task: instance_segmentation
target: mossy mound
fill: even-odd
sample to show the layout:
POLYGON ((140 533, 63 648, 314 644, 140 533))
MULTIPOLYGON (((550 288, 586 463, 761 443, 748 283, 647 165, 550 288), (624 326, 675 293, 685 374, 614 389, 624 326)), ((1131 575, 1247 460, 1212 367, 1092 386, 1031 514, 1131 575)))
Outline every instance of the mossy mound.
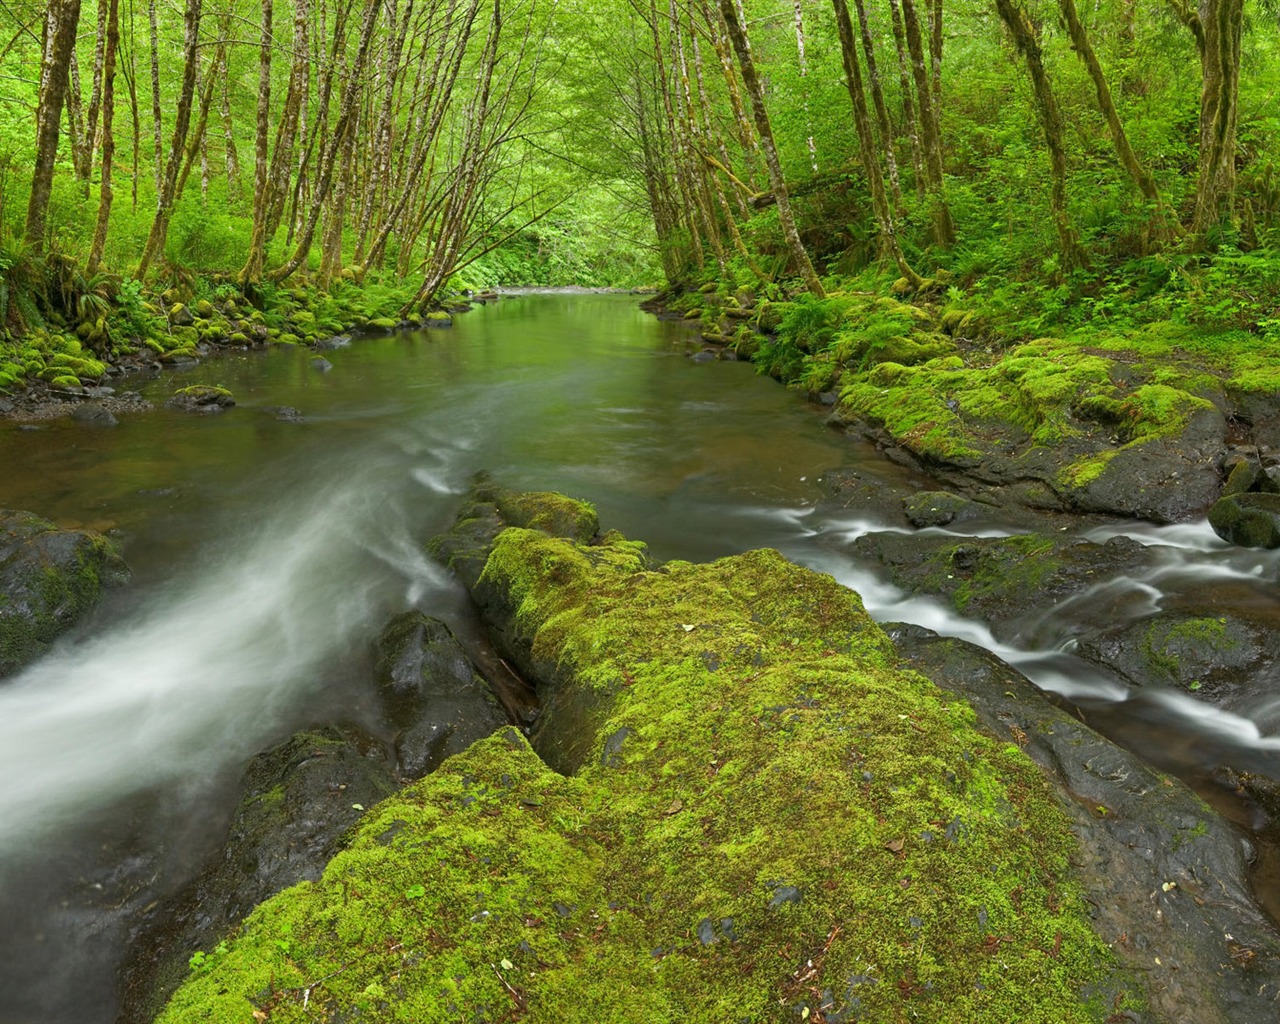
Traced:
MULTIPOLYGON (((446 762, 435 774, 374 808, 319 882, 293 888, 260 907, 224 950, 203 958, 161 1021, 305 1020, 639 1022, 714 1021, 1103 1021, 1130 1002, 1069 870, 1074 839, 1042 776, 1020 751, 979 733, 970 707, 898 665, 891 645, 853 593, 766 550, 703 565, 674 563, 652 571, 641 546, 611 534, 589 545, 524 528, 508 528, 494 542, 478 581, 493 607, 509 609, 514 621, 500 624, 521 648, 507 653, 553 667, 562 695, 575 694, 594 708, 579 767, 568 777, 550 770, 515 730, 506 729, 446 762)), ((475 540, 487 518, 470 510, 459 529, 475 540)))

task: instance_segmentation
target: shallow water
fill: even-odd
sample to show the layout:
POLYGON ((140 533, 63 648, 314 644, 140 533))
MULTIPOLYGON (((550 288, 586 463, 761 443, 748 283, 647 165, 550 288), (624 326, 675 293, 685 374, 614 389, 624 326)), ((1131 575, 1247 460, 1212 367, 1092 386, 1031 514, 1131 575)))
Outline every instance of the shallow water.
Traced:
MULTIPOLYGON (((769 545, 858 589, 877 618, 912 620, 993 648, 1039 682, 1079 700, 1127 702, 1127 690, 1064 651, 1084 618, 1140 614, 1197 586, 1223 585, 1240 601, 1269 601, 1277 556, 1228 550, 1203 527, 1095 526, 1096 540, 1124 531, 1162 550, 1159 570, 1038 616, 1013 646, 929 600, 905 599, 846 551, 857 532, 881 527, 870 512, 818 509, 823 474, 851 469, 888 487, 928 484, 822 425, 823 413, 742 364, 694 362, 685 357, 694 337, 688 327, 649 318, 627 296, 541 295, 507 299, 459 318, 454 328, 363 340, 325 355, 335 367, 321 374, 305 350, 233 355, 142 386, 158 407, 105 430, 59 421, 35 432, 0 425, 0 507, 28 509, 66 525, 109 531, 120 540, 136 579, 47 657, 0 688, 0 1024, 106 1024, 116 1015, 115 979, 133 913, 183 882, 214 846, 230 812, 238 770, 248 757, 310 724, 341 719, 379 728, 368 681, 371 643, 390 615, 417 606, 475 636, 462 593, 422 551, 422 541, 447 526, 475 472, 518 487, 562 490, 595 501, 605 525, 647 541, 658 558, 704 559, 769 545), (203 418, 159 407, 174 388, 192 383, 225 384, 240 403, 224 415, 203 418), (284 423, 269 409, 296 406, 306 420, 284 423)), ((1156 697, 1161 730, 1216 758, 1274 757, 1280 743, 1268 733, 1276 708, 1214 710, 1189 698, 1156 697)))

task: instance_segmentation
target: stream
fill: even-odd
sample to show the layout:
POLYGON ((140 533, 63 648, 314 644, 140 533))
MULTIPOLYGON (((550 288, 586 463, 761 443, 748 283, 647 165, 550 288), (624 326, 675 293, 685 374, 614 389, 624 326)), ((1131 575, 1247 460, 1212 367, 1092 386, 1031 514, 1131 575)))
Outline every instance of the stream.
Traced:
MULTIPOLYGON (((453 328, 362 339, 325 355, 334 368, 320 372, 309 350, 236 353, 134 386, 157 406, 107 429, 59 420, 31 429, 0 422, 0 508, 25 509, 67 526, 105 531, 119 540, 135 577, 44 658, 0 686, 0 1024, 110 1024, 117 1012, 116 980, 134 914, 183 885, 215 849, 237 799, 237 775, 248 757, 311 725, 341 720, 380 730, 371 678, 372 642, 389 617, 414 606, 448 621, 466 644, 480 642, 464 593, 423 551, 424 541, 448 526, 477 471, 515 487, 559 490, 594 501, 605 526, 648 542, 655 557, 704 560, 767 545, 858 590, 878 621, 912 621, 987 647, 1156 763, 1195 781, 1222 764, 1280 776, 1280 696, 1224 711, 1183 692, 1129 688, 1070 652, 1082 628, 1138 618, 1190 596, 1280 624, 1279 553, 1229 548, 1203 522, 1167 527, 1090 518, 1077 527, 1090 540, 1129 535, 1156 553, 1142 578, 1122 577, 1047 609, 1029 609, 1010 642, 932 599, 906 597, 849 550, 858 535, 887 528, 874 511, 824 503, 823 477, 850 473, 894 493, 937 486, 824 425, 824 412, 741 363, 691 361, 692 328, 646 315, 631 296, 572 293, 510 297, 458 318, 453 328), (239 404, 220 416, 200 416, 162 408, 173 388, 199 382, 226 386, 239 404), (278 419, 280 405, 300 410, 302 422, 278 419)), ((1004 537, 1015 528, 995 510, 962 534, 1004 537)), ((1274 914, 1277 885, 1266 865, 1254 883, 1274 914)), ((1219 808, 1249 825, 1247 810, 1224 797, 1219 808)))

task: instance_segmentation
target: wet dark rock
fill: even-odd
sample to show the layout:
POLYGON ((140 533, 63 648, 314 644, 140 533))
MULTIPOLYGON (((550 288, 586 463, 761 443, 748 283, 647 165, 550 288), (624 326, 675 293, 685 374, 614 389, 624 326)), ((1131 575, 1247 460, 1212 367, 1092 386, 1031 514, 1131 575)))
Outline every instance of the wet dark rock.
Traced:
POLYGON ((119 424, 112 412, 99 403, 91 402, 77 406, 72 413, 72 419, 85 425, 99 427, 113 427, 119 424))
POLYGON ((579 688, 565 685, 567 677, 561 665, 538 658, 519 625, 507 591, 482 579, 482 572, 495 537, 508 526, 531 528, 586 544, 595 538, 599 530, 599 520, 592 506, 557 494, 545 493, 522 494, 482 483, 473 489, 471 501, 464 505, 450 531, 431 540, 430 551, 455 574, 471 594, 484 620, 489 624, 496 650, 526 679, 537 679, 541 710, 529 737, 538 753, 555 770, 570 774, 588 758, 595 734, 601 723, 597 720, 604 695, 595 700, 579 688))
POLYGON ((966 698, 987 730, 1022 747, 1041 768, 1072 820, 1081 848, 1075 864, 1094 910, 1094 926, 1120 957, 1145 978, 1153 1016, 1159 1020, 1246 1024, 1273 1018, 1280 993, 1280 935, 1252 897, 1247 875, 1254 848, 1242 832, 1219 817, 1183 784, 1159 772, 1051 704, 1027 679, 990 653, 960 640, 944 638, 920 627, 893 624, 885 628, 908 663, 943 688, 966 698))
POLYGON ((245 769, 243 797, 233 817, 222 852, 215 862, 182 892, 155 907, 144 921, 124 973, 124 1007, 118 1024, 140 1024, 150 1021, 188 972, 188 960, 195 951, 210 949, 260 902, 299 881, 318 879, 329 859, 341 848, 340 839, 367 808, 397 789, 392 768, 378 743, 356 729, 329 728, 300 734, 254 758, 245 769))
POLYGON ((318 341, 314 344, 314 348, 318 350, 333 350, 348 347, 352 344, 352 339, 350 335, 346 334, 339 334, 318 341))
POLYGON ((6 415, 13 412, 16 407, 14 403, 8 399, 0 398, 0 415, 6 415))
POLYGON ((707 349, 703 349, 692 355, 692 361, 699 363, 707 363, 716 361, 717 355, 714 351, 707 349))
POLYGON ((1219 499, 1208 512, 1208 519, 1216 534, 1229 542, 1243 547, 1272 548, 1280 547, 1280 494, 1248 492, 1232 494, 1219 499))
POLYGON ((293 407, 287 406, 265 406, 262 411, 272 416, 277 420, 284 422, 303 422, 305 418, 299 410, 293 407))
POLYGON ((944 491, 926 491, 911 496, 903 500, 903 508, 909 522, 918 528, 946 526, 954 522, 962 522, 977 518, 988 511, 972 500, 944 491))
POLYGON ((327 373, 333 369, 333 365, 329 360, 322 357, 316 357, 311 360, 309 365, 313 369, 322 373, 327 373))
POLYGON ((116 392, 115 388, 108 386, 85 386, 85 394, 92 399, 104 399, 113 396, 116 392))
POLYGON ((1084 637, 1078 641, 1077 654, 1114 670, 1133 686, 1160 685, 1177 687, 1216 702, 1270 695, 1272 684, 1270 670, 1280 656, 1280 638, 1273 632, 1237 616, 1223 614, 1193 615, 1182 612, 1164 611, 1156 615, 1084 637))
POLYGON ((1151 561, 1147 548, 1130 538, 1118 537, 1103 543, 1033 534, 1004 538, 955 538, 873 532, 855 540, 852 551, 883 566, 894 584, 911 594, 931 594, 948 600, 961 614, 988 622, 996 636, 1006 640, 1017 634, 1017 625, 1030 614, 1035 615, 1106 580, 1122 575, 1132 575, 1151 561))
POLYGON ((166 408, 205 414, 219 413, 236 405, 235 401, 230 392, 223 388, 204 385, 195 385, 176 392, 165 404, 166 408))
POLYGON ((103 536, 88 531, 60 530, 56 525, 27 512, 0 510, 0 676, 8 675, 43 653, 55 639, 78 621, 96 604, 104 586, 126 582, 130 574, 115 545, 103 536))
POLYGON ((386 716, 396 730, 395 744, 400 774, 410 780, 422 777, 444 760, 507 723, 485 681, 481 678, 446 624, 415 611, 401 614, 388 625, 378 639, 378 659, 375 673, 386 716))

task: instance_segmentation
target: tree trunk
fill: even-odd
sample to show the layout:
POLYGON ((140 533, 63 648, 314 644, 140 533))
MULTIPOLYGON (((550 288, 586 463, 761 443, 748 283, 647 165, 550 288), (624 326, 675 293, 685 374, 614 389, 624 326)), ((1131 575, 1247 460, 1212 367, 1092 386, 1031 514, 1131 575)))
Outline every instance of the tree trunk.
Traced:
POLYGON ((865 0, 855 0, 855 6, 858 17, 863 51, 867 65, 867 76, 881 138, 881 148, 883 152, 895 208, 901 207, 901 192, 898 167, 894 146, 894 135, 883 92, 875 55, 875 49, 866 13, 865 0))
POLYGON ((156 195, 160 196, 162 188, 163 158, 162 113, 159 61, 159 47, 156 0, 149 0, 150 60, 152 95, 154 158, 153 169, 156 195))
POLYGON ((733 0, 719 0, 722 15, 737 57, 744 85, 750 100, 761 148, 777 203, 779 221, 796 265, 810 292, 819 298, 825 298, 825 292, 799 236, 793 215, 764 99, 763 90, 758 78, 744 28, 739 21, 733 0))
MULTIPOLYGON (((207 178, 207 163, 205 152, 206 132, 215 84, 215 76, 206 72, 195 129, 189 133, 185 157, 174 195, 174 202, 180 200, 184 192, 189 175, 197 156, 202 158, 202 178, 207 178)), ((207 183, 201 187, 207 192, 207 183)), ((200 73, 197 69, 197 86, 200 73)))
POLYGON ((847 88, 851 99, 865 174, 872 196, 873 205, 880 229, 882 248, 893 260, 914 291, 925 283, 906 260, 897 237, 892 214, 884 187, 864 94, 854 34, 849 12, 845 0, 832 0, 840 41, 847 88))
POLYGON ((915 192, 923 200, 927 182, 921 140, 922 133, 916 107, 912 95, 910 60, 907 50, 905 33, 898 0, 889 0, 899 75, 899 85, 904 118, 911 150, 915 192))
POLYGON ((114 83, 117 52, 119 47, 118 0, 109 0, 107 19, 107 30, 102 69, 101 132, 101 177, 99 202, 94 233, 86 266, 86 273, 93 276, 97 271, 104 252, 113 197, 113 184, 114 135, 113 130, 114 104, 114 83))
POLYGON ((253 220, 246 262, 237 279, 242 287, 247 284, 257 285, 261 281, 265 259, 267 236, 266 226, 268 202, 268 152, 270 117, 271 53, 273 37, 273 0, 262 0, 258 90, 256 114, 253 220))
POLYGON ((97 135, 102 102, 107 23, 110 18, 109 10, 110 0, 99 0, 97 14, 94 60, 90 105, 88 111, 86 128, 87 142, 86 172, 83 178, 82 196, 88 197, 89 181, 92 175, 92 163, 94 150, 98 147, 97 135))
POLYGON ((69 64, 74 45, 80 10, 80 0, 50 0, 46 12, 36 122, 36 154, 24 234, 26 242, 38 252, 43 251, 48 208, 59 138, 59 126, 69 78, 69 64))
POLYGON ((152 262, 163 257, 164 246, 176 196, 178 174, 185 154, 199 58, 198 50, 201 0, 186 0, 184 11, 184 71, 175 119, 174 134, 157 205, 157 211, 135 277, 140 280, 144 277, 152 262))
POLYGON ((223 128, 228 204, 232 211, 238 210, 241 190, 239 161, 237 152, 230 108, 227 51, 227 41, 230 35, 231 11, 229 7, 224 15, 220 28, 220 41, 215 68, 215 75, 221 83, 220 114, 223 128))
POLYGON ((1051 201, 1053 218, 1061 250, 1061 264, 1065 272, 1084 266, 1087 261, 1068 216, 1066 200, 1066 159, 1060 115, 1043 63, 1038 31, 1026 14, 1013 0, 996 0, 998 13, 1008 28, 1018 51, 1024 58, 1032 81, 1035 106, 1045 137, 1051 164, 1051 201))
POLYGON ((934 206, 934 232, 937 243, 948 247, 955 242, 954 224, 943 191, 943 179, 944 173, 940 127, 934 102, 929 72, 926 68, 924 46, 913 0, 901 0, 905 34, 911 61, 922 130, 922 146, 928 183, 934 206))
POLYGON ((87 181, 89 174, 90 155, 92 142, 86 138, 83 115, 81 84, 77 56, 73 45, 69 62, 69 83, 66 101, 69 135, 72 153, 74 172, 80 180, 87 181))
POLYGON ((278 281, 288 278, 306 261, 319 217, 332 185, 335 163, 341 140, 351 119, 357 97, 361 91, 362 79, 373 32, 377 22, 377 15, 380 0, 368 0, 357 53, 348 79, 344 86, 337 123, 321 157, 311 211, 292 256, 288 262, 270 275, 271 280, 278 281))
POLYGON ((289 183, 301 109, 307 102, 306 90, 309 77, 309 32, 310 6, 308 0, 295 0, 295 12, 292 45, 294 55, 288 88, 267 179, 266 192, 267 196, 265 238, 270 239, 275 235, 282 220, 290 190, 289 183))
POLYGON ((1153 179, 1139 161, 1130 144, 1112 99, 1110 89, 1084 26, 1080 19, 1074 0, 1059 0, 1073 48, 1085 66, 1093 82, 1099 107, 1107 122, 1116 152, 1127 171, 1144 196, 1159 206, 1160 198, 1153 179))
POLYGON ((1200 143, 1195 212, 1191 231, 1196 244, 1202 248, 1211 244, 1213 233, 1233 221, 1234 212, 1236 140, 1243 0, 1200 0, 1199 14, 1201 47, 1202 87, 1200 113, 1200 143))

